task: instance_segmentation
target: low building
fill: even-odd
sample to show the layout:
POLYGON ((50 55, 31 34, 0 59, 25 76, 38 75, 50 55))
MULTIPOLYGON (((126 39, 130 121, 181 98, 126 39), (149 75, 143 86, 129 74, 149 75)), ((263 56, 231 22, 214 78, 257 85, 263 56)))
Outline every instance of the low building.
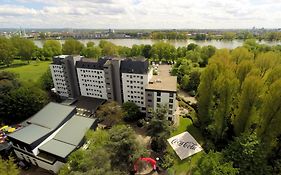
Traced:
POLYGON ((84 135, 88 129, 96 127, 95 119, 93 119, 77 116, 75 115, 76 111, 76 107, 67 106, 51 102, 47 105, 41 110, 32 117, 26 121, 26 126, 11 134, 7 136, 11 141, 13 145, 14 151, 17 157, 41 168, 57 173, 60 168, 67 160, 68 155, 75 150, 80 147, 83 142, 84 135))

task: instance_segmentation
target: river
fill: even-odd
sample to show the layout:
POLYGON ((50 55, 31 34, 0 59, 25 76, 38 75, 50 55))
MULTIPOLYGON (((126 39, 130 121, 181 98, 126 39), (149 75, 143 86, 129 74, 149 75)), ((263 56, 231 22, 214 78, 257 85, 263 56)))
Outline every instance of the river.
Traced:
MULTIPOLYGON (((172 43, 175 47, 186 46, 191 43, 194 43, 203 46, 211 45, 216 47, 217 48, 225 48, 232 49, 243 45, 244 40, 234 40, 230 41, 224 40, 210 40, 206 41, 188 40, 164 40, 164 42, 172 43)), ((157 42, 159 42, 159 40, 144 39, 105 39, 117 45, 122 46, 132 47, 132 45, 137 44, 137 45, 144 44, 149 44, 151 45, 157 42)), ((281 41, 261 41, 260 43, 262 44, 266 44, 271 46, 276 45, 281 45, 281 41)), ((85 44, 90 41, 93 41, 96 45, 100 43, 100 39, 86 39, 84 40, 78 40, 81 42, 85 44)), ((35 44, 39 47, 43 46, 44 41, 40 40, 34 40, 35 44)), ((65 40, 58 40, 63 44, 65 40)))

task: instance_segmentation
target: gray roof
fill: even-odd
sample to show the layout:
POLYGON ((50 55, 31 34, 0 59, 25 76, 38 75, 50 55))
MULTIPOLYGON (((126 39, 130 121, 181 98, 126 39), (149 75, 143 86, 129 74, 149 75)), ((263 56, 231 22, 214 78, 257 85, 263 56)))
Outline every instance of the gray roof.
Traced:
POLYGON ((75 150, 76 146, 72 145, 59 141, 53 139, 49 141, 46 144, 42 145, 39 149, 46 152, 50 153, 54 155, 56 155, 63 158, 67 157, 71 152, 75 150))
POLYGON ((51 131, 50 129, 39 126, 37 125, 31 124, 9 135, 9 137, 11 137, 18 140, 28 144, 32 144, 35 141, 46 135, 51 131))
POLYGON ((80 143, 88 129, 92 126, 95 120, 95 119, 88 118, 76 116, 73 116, 63 127, 56 135, 54 138, 54 139, 70 144, 74 145, 78 145, 80 143))
POLYGON ((58 156, 64 158, 67 156, 77 147, 84 137, 88 129, 92 126, 95 121, 95 119, 88 118, 77 116, 75 115, 69 120, 55 136, 55 137, 43 145, 39 148, 41 150, 58 156))
POLYGON ((146 74, 148 72, 149 68, 149 63, 147 59, 140 59, 134 60, 130 59, 126 59, 121 61, 120 69, 122 73, 126 73, 141 74, 146 74))
POLYGON ((51 102, 48 104, 41 110, 32 117, 29 121, 30 123, 45 127, 51 129, 55 129, 69 114, 75 110, 75 107, 71 106, 67 106, 51 102))
POLYGON ((30 124, 15 132, 11 134, 9 134, 9 138, 10 137, 28 144, 31 144, 43 137, 49 134, 61 124, 70 114, 72 112, 76 109, 72 106, 67 106, 51 102, 48 104, 31 118, 28 121, 30 124))
POLYGON ((110 59, 108 58, 100 58, 97 62, 96 60, 83 58, 84 59, 80 59, 82 60, 76 62, 76 67, 78 68, 93 69, 103 70, 103 67, 105 63, 110 59))

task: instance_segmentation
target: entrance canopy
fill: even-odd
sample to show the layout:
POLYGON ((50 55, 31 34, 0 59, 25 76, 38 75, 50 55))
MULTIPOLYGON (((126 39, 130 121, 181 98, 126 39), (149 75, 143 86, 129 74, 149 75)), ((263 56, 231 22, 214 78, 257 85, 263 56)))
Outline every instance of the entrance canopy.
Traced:
POLYGON ((180 134, 170 138, 167 140, 179 157, 182 160, 186 158, 203 150, 203 149, 193 137, 187 132, 184 132, 180 134))

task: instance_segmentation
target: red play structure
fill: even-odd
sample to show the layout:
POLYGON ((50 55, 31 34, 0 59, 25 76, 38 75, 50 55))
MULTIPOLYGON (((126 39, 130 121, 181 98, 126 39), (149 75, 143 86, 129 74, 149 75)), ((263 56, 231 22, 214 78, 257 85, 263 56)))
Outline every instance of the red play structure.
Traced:
POLYGON ((156 170, 156 160, 155 160, 151 158, 141 158, 143 157, 139 158, 139 159, 135 161, 134 168, 135 171, 138 171, 138 167, 137 163, 140 159, 140 161, 145 161, 150 164, 151 164, 151 165, 153 168, 153 170, 156 170))

